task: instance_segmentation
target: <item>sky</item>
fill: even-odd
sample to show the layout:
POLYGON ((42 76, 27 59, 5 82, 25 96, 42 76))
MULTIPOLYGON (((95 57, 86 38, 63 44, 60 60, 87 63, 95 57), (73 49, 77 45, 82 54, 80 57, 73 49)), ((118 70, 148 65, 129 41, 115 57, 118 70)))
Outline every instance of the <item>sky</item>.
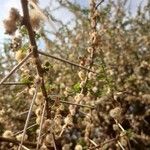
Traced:
MULTIPOLYGON (((0 10, 1 10, 0 15, 0 43, 2 43, 2 40, 7 37, 4 33, 3 20, 8 16, 10 8, 13 7, 14 7, 20 10, 21 12, 21 7, 20 0, 0 0, 1 1, 0 10)), ((63 18, 64 23, 65 22, 69 21, 70 18, 74 18, 72 17, 74 16, 67 11, 68 10, 62 9, 58 11, 53 12, 55 13, 53 14, 57 17, 55 18, 63 18)), ((51 9, 56 8, 58 5, 56 1, 57 0, 39 0, 40 3, 39 4, 40 8, 44 8, 49 5, 51 6, 51 9)), ((137 7, 141 1, 144 6, 148 0, 130 0, 129 1, 131 5, 131 11, 133 15, 135 14, 137 7)), ((88 6, 89 5, 88 1, 90 0, 71 0, 69 1, 73 1, 79 4, 84 7, 88 6)), ((109 0, 105 0, 106 3, 109 0)), ((113 0, 116 1, 118 0, 113 0)))

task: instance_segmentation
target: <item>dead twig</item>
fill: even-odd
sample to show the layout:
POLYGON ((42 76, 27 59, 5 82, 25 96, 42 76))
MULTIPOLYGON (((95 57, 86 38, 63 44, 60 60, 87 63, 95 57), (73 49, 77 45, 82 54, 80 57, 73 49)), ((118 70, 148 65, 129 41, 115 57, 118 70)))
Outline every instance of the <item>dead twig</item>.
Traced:
POLYGON ((54 146, 54 150, 57 150, 56 141, 54 133, 52 133, 52 138, 54 146))
POLYGON ((44 98, 47 103, 45 104, 47 104, 46 108, 47 112, 47 118, 48 118, 52 117, 50 115, 50 109, 48 105, 49 103, 48 104, 48 99, 47 92, 45 87, 44 74, 43 76, 44 72, 43 69, 41 65, 41 61, 40 60, 37 46, 35 38, 35 32, 34 32, 30 22, 30 19, 28 7, 28 0, 21 0, 21 3, 23 11, 23 23, 22 21, 23 25, 27 26, 26 27, 28 32, 30 44, 31 44, 31 49, 33 52, 33 58, 34 58, 37 71, 38 77, 39 75, 40 83, 40 87, 44 98))
MULTIPOLYGON (((0 136, 0 141, 2 142, 13 143, 15 145, 19 145, 20 143, 21 142, 15 139, 7 138, 5 138, 0 136)), ((35 148, 37 144, 33 142, 24 141, 23 144, 23 145, 28 146, 35 148)))
POLYGON ((58 101, 58 103, 62 103, 70 105, 75 105, 81 107, 86 107, 92 109, 96 108, 94 106, 84 105, 70 102, 61 100, 58 100, 51 99, 51 101, 53 101, 57 102, 58 101))
POLYGON ((20 146, 19 146, 18 150, 21 150, 22 148, 23 143, 25 136, 27 128, 31 114, 34 103, 37 95, 37 87, 36 85, 36 89, 31 103, 29 111, 27 117, 24 128, 22 137, 20 146))
POLYGON ((85 67, 77 64, 68 60, 54 56, 50 54, 45 53, 40 51, 38 51, 38 53, 45 56, 50 57, 57 60, 61 61, 65 63, 67 63, 76 67, 78 67, 82 69, 86 70, 90 72, 97 73, 93 71, 92 70, 85 67))
POLYGON ((0 82, 0 85, 2 85, 14 72, 18 69, 29 59, 32 54, 32 50, 23 60, 10 71, 8 75, 3 78, 0 82))
POLYGON ((42 127, 44 119, 45 109, 46 111, 46 107, 47 103, 46 105, 47 102, 45 101, 43 108, 42 114, 40 122, 39 135, 38 133, 37 144, 36 150, 39 150, 40 141, 41 137, 42 127))
POLYGON ((27 86, 33 83, 29 83, 17 82, 4 82, 1 84, 0 85, 13 85, 26 86, 27 84, 27 86))
MULTIPOLYGON (((27 128, 26 130, 28 130, 36 126, 37 124, 36 123, 28 127, 27 128)), ((22 133, 24 130, 20 131, 19 131, 13 135, 15 135, 15 136, 22 133)))
POLYGON ((102 4, 105 0, 101 0, 96 6, 96 9, 102 4))

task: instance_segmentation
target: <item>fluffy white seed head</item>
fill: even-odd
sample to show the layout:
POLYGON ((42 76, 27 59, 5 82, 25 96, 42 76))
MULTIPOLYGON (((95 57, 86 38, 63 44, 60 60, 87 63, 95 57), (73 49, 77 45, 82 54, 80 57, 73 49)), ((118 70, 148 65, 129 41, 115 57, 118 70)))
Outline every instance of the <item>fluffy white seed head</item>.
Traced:
POLYGON ((77 144, 75 147, 75 150, 82 150, 83 149, 81 145, 77 144))
POLYGON ((75 101, 78 102, 82 100, 84 96, 82 93, 80 93, 75 96, 75 101))
POLYGON ((64 119, 65 124, 72 125, 73 119, 72 121, 72 117, 73 116, 69 115, 64 119))
POLYGON ((43 104, 44 100, 43 98, 43 94, 40 92, 38 92, 37 95, 35 102, 38 106, 39 105, 43 104))
POLYGON ((111 110, 110 111, 109 113, 111 117, 115 119, 119 119, 121 115, 122 111, 123 110, 119 107, 117 107, 111 110))
POLYGON ((13 136, 13 132, 9 130, 6 130, 3 134, 2 136, 6 138, 12 138, 13 136))
POLYGON ((95 94, 98 90, 98 89, 96 86, 92 88, 92 90, 95 94))
POLYGON ((44 121, 43 125, 43 129, 48 130, 52 125, 52 121, 49 119, 48 119, 44 121))
POLYGON ((35 93, 35 88, 33 87, 29 89, 29 94, 32 95, 35 93))
POLYGON ((46 143, 50 143, 48 144, 52 143, 53 139, 51 134, 47 134, 45 139, 46 143))
POLYGON ((20 50, 18 50, 15 55, 15 59, 19 62, 25 57, 25 53, 20 50))
MULTIPOLYGON (((23 140, 22 139, 23 134, 18 134, 16 137, 17 140, 19 141, 23 140)), ((28 135, 26 134, 25 133, 24 140, 27 140, 28 139, 28 135)))
POLYGON ((39 29, 41 25, 41 23, 43 20, 43 19, 40 13, 35 9, 31 9, 29 12, 30 16, 30 20, 31 24, 34 29, 39 29))

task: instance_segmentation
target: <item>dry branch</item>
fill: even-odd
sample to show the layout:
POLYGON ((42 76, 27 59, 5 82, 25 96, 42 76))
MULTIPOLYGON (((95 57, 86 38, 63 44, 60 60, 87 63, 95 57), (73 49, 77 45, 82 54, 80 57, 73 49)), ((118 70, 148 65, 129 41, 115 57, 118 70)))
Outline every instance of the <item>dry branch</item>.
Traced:
MULTIPOLYGON (((4 142, 13 143, 15 145, 19 145, 20 143, 20 141, 14 139, 6 138, 0 136, 0 142, 4 142)), ((28 146, 35 148, 37 144, 33 142, 24 141, 23 144, 23 145, 28 146)))
POLYGON ((26 86, 27 84, 27 86, 33 83, 29 83, 17 82, 4 82, 1 84, 0 85, 13 85, 26 86))
POLYGON ((38 53, 45 56, 50 57, 57 60, 61 61, 65 63, 67 63, 76 67, 78 67, 82 69, 86 70, 90 72, 97 73, 93 71, 92 70, 85 67, 77 64, 68 60, 54 56, 54 55, 49 54, 39 51, 38 52, 38 53))
POLYGON ((2 85, 11 75, 25 63, 32 54, 32 50, 21 62, 12 69, 8 75, 3 78, 0 82, 0 85, 2 85))
MULTIPOLYGON (((26 130, 28 130, 38 125, 36 123, 28 127, 27 128, 26 130)), ((20 131, 19 131, 13 135, 17 135, 23 133, 24 130, 20 131)))
MULTIPOLYGON (((61 100, 58 100, 59 103, 62 103, 70 105, 75 105, 81 107, 86 107, 92 109, 96 108, 94 106, 84 105, 70 102, 61 100)), ((50 101, 56 101, 57 103, 57 100, 50 99, 52 100, 50 101)))
POLYGON ((29 111, 27 117, 24 128, 22 138, 21 143, 18 149, 19 150, 21 150, 25 136, 28 125, 31 114, 34 103, 37 95, 37 86, 36 89, 31 103, 29 111))
POLYGON ((50 118, 50 113, 48 103, 47 91, 46 91, 44 79, 43 73, 43 69, 41 65, 41 63, 38 52, 37 47, 36 41, 35 38, 35 32, 34 32, 30 22, 30 19, 28 7, 28 1, 26 0, 21 0, 22 7, 23 11, 23 24, 26 26, 28 33, 31 46, 31 48, 33 51, 33 56, 35 60, 36 67, 38 76, 40 77, 41 81, 40 87, 42 92, 43 96, 47 102, 46 111, 47 109, 47 117, 50 118))
POLYGON ((40 143, 41 139, 42 127, 44 120, 44 116, 46 108, 47 103, 46 102, 48 101, 45 101, 44 105, 43 106, 42 117, 41 115, 40 125, 39 132, 37 140, 37 145, 36 150, 39 150, 40 143))

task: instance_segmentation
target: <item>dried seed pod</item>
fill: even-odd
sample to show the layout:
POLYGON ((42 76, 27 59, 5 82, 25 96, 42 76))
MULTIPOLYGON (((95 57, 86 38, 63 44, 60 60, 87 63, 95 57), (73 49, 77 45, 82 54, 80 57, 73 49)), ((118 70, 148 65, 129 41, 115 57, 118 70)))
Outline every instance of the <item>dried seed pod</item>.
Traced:
POLYGON ((81 81, 80 86, 80 88, 83 88, 85 85, 85 81, 81 81))
POLYGON ((3 134, 2 136, 5 138, 12 138, 13 136, 13 132, 9 130, 6 130, 3 134))
POLYGON ((47 146, 46 146, 44 142, 40 148, 40 150, 48 150, 47 146))
POLYGON ((46 143, 48 144, 52 144, 53 139, 52 134, 47 134, 45 140, 46 143))
POLYGON ((34 29, 39 29, 43 20, 43 19, 41 15, 36 9, 31 9, 29 12, 30 16, 30 20, 31 24, 34 29))
POLYGON ((40 107, 38 107, 35 111, 36 116, 41 116, 42 111, 40 107))
POLYGON ((76 112, 75 107, 76 106, 70 105, 69 108, 70 113, 73 117, 74 116, 76 112))
POLYGON ((29 94, 32 95, 35 93, 35 88, 33 87, 29 89, 29 94))
POLYGON ((78 75, 81 80, 84 80, 85 78, 85 73, 82 71, 80 71, 79 70, 78 75))
POLYGON ((36 121, 36 122, 39 126, 41 121, 41 116, 37 116, 36 121))
POLYGON ((16 21, 20 20, 21 17, 18 10, 15 8, 11 8, 10 12, 9 17, 11 20, 16 22, 16 21))
POLYGON ((37 95, 35 102, 37 105, 42 105, 44 101, 42 92, 38 92, 37 95))
POLYGON ((92 88, 92 90, 95 94, 98 90, 98 89, 96 86, 92 88))
POLYGON ((26 56, 24 52, 21 51, 23 50, 18 50, 15 55, 15 59, 19 62, 26 56))
POLYGON ((64 146, 63 144, 62 150, 70 150, 71 145, 69 144, 65 144, 64 146))
POLYGON ((113 129, 114 131, 118 131, 119 130, 119 126, 117 124, 113 124, 113 129))
POLYGON ((3 21, 5 30, 5 34, 9 34, 10 35, 14 34, 17 28, 15 22, 14 22, 11 20, 5 20, 3 21))
POLYGON ((110 111, 109 113, 111 117, 115 119, 119 119, 121 117, 122 109, 119 107, 117 107, 111 110, 110 111))
POLYGON ((11 35, 13 35, 17 29, 17 22, 21 20, 21 17, 17 9, 13 8, 11 8, 9 16, 9 18, 4 20, 3 23, 4 23, 5 33, 11 35))
POLYGON ((22 42, 22 40, 20 36, 16 37, 14 37, 11 42, 10 47, 13 51, 16 51, 21 48, 22 42))
POLYGON ((73 119, 71 115, 69 114, 64 120, 65 124, 70 125, 74 124, 73 123, 73 120, 71 119, 73 119))
MULTIPOLYGON (((23 140, 22 139, 23 134, 21 133, 22 134, 18 134, 16 137, 17 140, 19 141, 23 140)), ((25 133, 24 140, 27 140, 28 139, 28 135, 26 134, 25 133)))
POLYGON ((48 120, 45 120, 43 124, 43 128, 44 130, 48 130, 52 125, 52 121, 50 119, 46 119, 48 120))
POLYGON ((82 148, 83 150, 82 145, 77 144, 75 147, 75 150, 82 150, 82 148))
POLYGON ((121 143, 123 147, 127 147, 128 143, 127 139, 125 138, 127 137, 121 137, 120 142, 121 143))
POLYGON ((80 93, 75 96, 75 101, 78 102, 82 100, 84 96, 82 93, 80 93))
POLYGON ((94 51, 92 47, 88 47, 87 51, 90 53, 92 53, 94 51))

